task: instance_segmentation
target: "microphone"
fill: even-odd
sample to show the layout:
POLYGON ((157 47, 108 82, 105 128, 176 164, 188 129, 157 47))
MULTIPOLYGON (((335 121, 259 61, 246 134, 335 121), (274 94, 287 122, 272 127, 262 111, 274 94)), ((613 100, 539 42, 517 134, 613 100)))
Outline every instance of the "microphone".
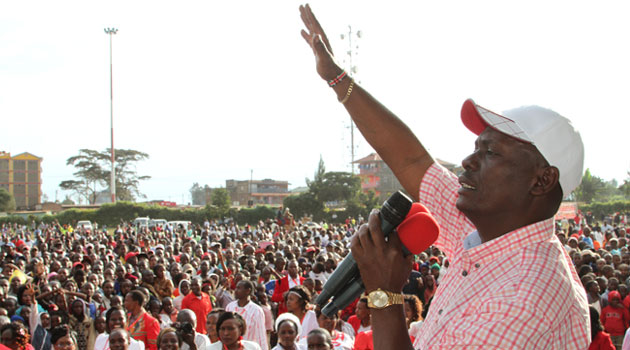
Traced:
MULTIPOLYGON (((384 204, 379 215, 381 219, 381 228, 386 238, 398 226, 397 233, 403 244, 404 255, 413 254, 418 254, 426 249, 436 240, 439 233, 439 225, 424 206, 418 203, 411 204, 411 199, 400 192, 396 192, 384 204), (401 213, 405 213, 404 220, 400 220, 401 213)), ((350 252, 329 278, 316 302, 321 307, 333 296, 333 301, 329 303, 322 309, 323 313, 329 317, 340 309, 344 308, 362 294, 365 290, 355 261, 350 252)))
MULTIPOLYGON (((332 297, 338 294, 348 282, 359 275, 359 271, 356 262, 351 253, 349 253, 336 268, 333 273, 325 284, 321 293, 316 300, 316 303, 321 306, 325 303, 332 297)), ((379 213, 381 221, 381 229, 386 237, 390 232, 404 220, 412 206, 412 200, 407 196, 398 190, 388 198, 384 203, 379 213)))

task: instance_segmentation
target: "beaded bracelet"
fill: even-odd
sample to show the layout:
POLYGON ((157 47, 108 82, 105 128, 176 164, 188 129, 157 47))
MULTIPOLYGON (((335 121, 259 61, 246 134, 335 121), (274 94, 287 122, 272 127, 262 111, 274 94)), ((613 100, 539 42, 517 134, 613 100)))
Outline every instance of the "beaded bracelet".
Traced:
POLYGON ((332 80, 331 79, 328 83, 330 87, 333 87, 342 81, 347 75, 346 71, 344 70, 336 77, 332 80))

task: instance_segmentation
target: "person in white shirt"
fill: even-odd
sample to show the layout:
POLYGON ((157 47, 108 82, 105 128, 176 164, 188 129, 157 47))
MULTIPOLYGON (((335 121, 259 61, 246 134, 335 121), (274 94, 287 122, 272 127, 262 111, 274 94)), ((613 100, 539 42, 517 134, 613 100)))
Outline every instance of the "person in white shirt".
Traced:
POLYGON ((307 307, 311 298, 310 293, 307 288, 302 285, 299 285, 289 289, 286 295, 286 304, 287 310, 301 320, 301 324, 302 330, 298 336, 298 342, 307 337, 308 334, 311 330, 319 327, 316 314, 313 310, 308 310, 307 307))
POLYGON ((230 303, 226 307, 226 311, 234 312, 237 313, 243 317, 246 323, 247 329, 242 339, 252 341, 258 344, 264 349, 268 349, 265 322, 265 315, 263 309, 250 300, 250 296, 253 291, 254 287, 253 283, 248 280, 242 280, 237 283, 234 295, 237 300, 230 303))
MULTIPOLYGON (((110 350, 109 337, 109 333, 118 328, 126 329, 127 325, 127 321, 126 314, 123 308, 119 306, 108 309, 106 316, 106 332, 99 335, 96 339, 94 345, 94 350, 110 350)), ((143 342, 130 338, 128 350, 145 350, 145 345, 143 342)))
POLYGON ((261 350, 261 347, 256 343, 246 340, 242 340, 242 336, 246 335, 246 321, 237 313, 227 311, 220 315, 217 321, 217 328, 220 341, 217 342, 210 345, 207 350, 223 350, 228 349, 251 350, 261 350))
POLYGON ((196 314, 192 310, 184 309, 177 314, 177 327, 176 327, 178 335, 183 341, 181 348, 181 350, 207 350, 207 348, 211 343, 208 337, 204 334, 196 332, 197 322, 196 314))
POLYGON ((279 315, 275 323, 275 330, 278 335, 278 344, 271 350, 307 350, 307 346, 296 342, 298 336, 301 332, 300 320, 296 316, 289 312, 279 315))

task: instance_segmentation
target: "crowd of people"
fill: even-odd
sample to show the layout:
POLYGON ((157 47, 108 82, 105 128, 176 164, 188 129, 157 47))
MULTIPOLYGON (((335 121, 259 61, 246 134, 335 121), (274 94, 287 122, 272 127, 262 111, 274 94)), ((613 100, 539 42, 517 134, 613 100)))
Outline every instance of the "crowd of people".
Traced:
MULTIPOLYGON (((0 281, 0 332, 2 345, 14 350, 124 350, 291 349, 372 349, 371 320, 367 299, 363 296, 337 314, 327 317, 314 302, 326 281, 349 250, 350 238, 364 221, 350 218, 343 224, 323 224, 318 229, 301 225, 283 226, 270 219, 252 226, 209 221, 191 227, 140 229, 124 222, 114 230, 98 229, 93 232, 67 225, 35 223, 29 225, 5 224, 1 226, 2 266, 0 281)), ((630 323, 630 251, 628 247, 630 228, 623 222, 617 224, 576 222, 557 223, 557 235, 572 259, 587 293, 591 306, 592 348, 630 349, 630 336, 626 336, 630 323)), ((416 337, 422 329, 422 323, 441 280, 448 270, 449 260, 437 249, 433 247, 415 257, 414 267, 404 288, 404 307, 410 338, 416 337)))

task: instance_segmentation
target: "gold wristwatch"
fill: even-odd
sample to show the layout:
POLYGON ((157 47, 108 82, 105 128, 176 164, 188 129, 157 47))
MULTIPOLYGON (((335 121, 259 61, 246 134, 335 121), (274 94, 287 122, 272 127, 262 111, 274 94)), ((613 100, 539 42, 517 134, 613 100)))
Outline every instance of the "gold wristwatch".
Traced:
POLYGON ((379 309, 383 309, 392 305, 402 305, 404 301, 403 295, 399 293, 394 293, 389 291, 385 291, 379 288, 367 294, 368 306, 370 308, 379 309))

